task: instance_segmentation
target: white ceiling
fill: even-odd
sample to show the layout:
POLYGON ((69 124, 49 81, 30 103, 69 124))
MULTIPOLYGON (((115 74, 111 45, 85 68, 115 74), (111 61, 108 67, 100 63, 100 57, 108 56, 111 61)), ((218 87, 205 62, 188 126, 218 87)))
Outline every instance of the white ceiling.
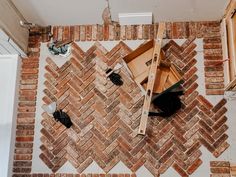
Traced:
MULTIPOLYGON (((137 12, 153 12, 155 22, 162 21, 200 21, 217 20, 221 19, 225 8, 229 1, 230 0, 109 0, 111 13, 113 21, 118 21, 118 13, 137 12)), ((15 5, 19 10, 28 22, 36 23, 42 25, 63 25, 86 24, 102 24, 102 14, 103 10, 107 5, 107 0, 12 0, 15 5)))

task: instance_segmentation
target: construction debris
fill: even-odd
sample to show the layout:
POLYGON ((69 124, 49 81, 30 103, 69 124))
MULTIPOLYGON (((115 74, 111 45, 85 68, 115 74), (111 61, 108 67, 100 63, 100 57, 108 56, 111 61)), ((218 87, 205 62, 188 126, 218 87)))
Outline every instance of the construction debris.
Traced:
POLYGON ((168 117, 174 114, 177 110, 181 108, 181 102, 179 96, 183 94, 183 89, 177 92, 173 92, 172 89, 179 86, 183 82, 180 75, 173 64, 169 61, 164 60, 164 53, 161 49, 162 39, 165 28, 165 23, 160 23, 159 26, 156 40, 152 40, 142 45, 128 55, 124 57, 124 61, 125 61, 131 73, 133 78, 138 85, 145 90, 145 96, 143 108, 139 130, 139 134, 145 135, 148 116, 155 115, 164 117, 168 117), (149 112, 151 101, 162 111, 157 113, 149 112), (155 93, 159 95, 153 99, 151 95, 155 93))
MULTIPOLYGON (((136 83, 141 86, 146 90, 151 61, 152 61, 152 56, 154 44, 154 40, 151 40, 144 44, 139 47, 131 53, 123 58, 132 74, 132 76, 136 83)), ((164 59, 165 54, 161 49, 160 58, 160 63, 158 68, 157 69, 153 91, 153 93, 160 93, 167 89, 173 85, 181 80, 181 74, 177 71, 175 67, 171 62, 164 59)))
POLYGON ((67 40, 65 41, 59 41, 53 42, 48 44, 48 48, 51 54, 55 55, 59 55, 65 57, 69 56, 70 54, 70 45, 68 45, 72 42, 67 40))

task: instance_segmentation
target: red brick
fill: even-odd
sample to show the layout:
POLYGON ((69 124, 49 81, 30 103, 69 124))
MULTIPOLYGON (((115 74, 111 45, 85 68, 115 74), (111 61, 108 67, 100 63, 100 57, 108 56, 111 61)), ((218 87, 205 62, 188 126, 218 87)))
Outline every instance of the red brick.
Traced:
POLYGON ((180 167, 175 163, 171 166, 183 177, 188 177, 187 173, 180 167))
POLYGON ((205 78, 205 82, 210 83, 223 83, 224 82, 224 78, 223 77, 219 77, 213 76, 215 77, 207 77, 205 78))
POLYGON ((26 154, 18 154, 14 155, 14 160, 32 160, 32 155, 26 154))
POLYGON ((222 143, 214 152, 213 155, 217 158, 227 149, 228 149, 230 145, 226 142, 222 143))
POLYGON ((31 172, 31 168, 13 168, 13 173, 22 173, 26 174, 31 172))
POLYGON ((200 138, 200 140, 201 144, 205 146, 209 151, 213 153, 214 151, 214 147, 205 140, 206 139, 200 138))
POLYGON ((86 26, 85 25, 81 25, 80 28, 80 41, 85 41, 86 39, 86 26))
POLYGON ((225 105, 227 101, 225 100, 227 99, 222 99, 218 104, 217 102, 217 106, 216 104, 213 109, 211 110, 216 113, 219 109, 225 105))
POLYGON ((190 174, 194 174, 192 173, 202 164, 202 160, 200 159, 197 160, 189 167, 187 171, 189 175, 190 174))
POLYGON ((203 47, 205 48, 203 49, 221 49, 222 47, 221 43, 220 42, 218 43, 205 43, 203 47))
POLYGON ((221 118, 227 111, 228 110, 224 107, 223 107, 217 111, 214 116, 213 119, 214 120, 216 121, 220 119, 218 118, 221 118))
POLYGON ((104 41, 110 40, 109 39, 109 25, 104 25, 103 28, 104 41))
POLYGON ((87 25, 86 28, 86 39, 87 41, 91 41, 92 39, 92 26, 91 25, 87 25))
POLYGON ((223 142, 227 140, 228 136, 229 135, 224 134, 212 145, 216 148, 218 148, 223 142))
POLYGON ((224 90, 216 89, 215 90, 211 89, 212 90, 208 89, 206 91, 207 96, 208 95, 223 95, 224 94, 224 90))
POLYGON ((199 102, 200 102, 209 109, 212 109, 213 105, 205 98, 201 95, 199 95, 198 98, 199 102))
POLYGON ((230 162, 228 161, 210 161, 210 167, 230 167, 230 162))
POLYGON ((33 141, 34 138, 32 137, 16 137, 16 141, 19 142, 29 142, 33 141))
POLYGON ((126 36, 127 40, 131 40, 132 38, 132 29, 131 25, 127 25, 126 28, 126 36))
POLYGON ((224 87, 225 87, 223 83, 217 83, 211 84, 213 83, 209 84, 207 83, 205 86, 206 89, 216 89, 216 90, 220 89, 224 89, 224 87))
POLYGON ((217 130, 223 125, 224 125, 227 120, 227 117, 224 116, 218 120, 212 128, 216 131, 217 130))
POLYGON ((223 67, 221 66, 217 66, 213 67, 204 67, 204 69, 206 72, 219 71, 223 71, 223 67))
POLYGON ((212 173, 215 173, 226 174, 224 173, 229 174, 230 172, 230 168, 228 167, 212 167, 211 170, 212 173))

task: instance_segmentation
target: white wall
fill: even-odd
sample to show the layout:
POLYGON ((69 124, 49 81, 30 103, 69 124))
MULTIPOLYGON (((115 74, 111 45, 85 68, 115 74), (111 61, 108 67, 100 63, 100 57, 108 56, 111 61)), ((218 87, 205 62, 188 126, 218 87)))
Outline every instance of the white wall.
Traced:
MULTIPOLYGON (((147 12, 153 12, 155 22, 164 21, 197 21, 220 20, 224 13, 225 8, 229 2, 229 0, 158 0, 109 0, 110 4, 110 9, 113 22, 114 21, 118 21, 118 13, 147 12)), ((62 25, 85 24, 102 24, 102 13, 107 5, 106 0, 71 0, 67 1, 63 0, 12 0, 12 1, 26 19, 30 22, 36 23, 40 25, 62 25)))
POLYGON ((11 176, 12 167, 13 159, 15 138, 16 122, 17 107, 18 97, 19 77, 20 73, 19 74, 20 58, 16 55, 0 55, 0 116, 0 160, 0 177, 7 177, 11 176))

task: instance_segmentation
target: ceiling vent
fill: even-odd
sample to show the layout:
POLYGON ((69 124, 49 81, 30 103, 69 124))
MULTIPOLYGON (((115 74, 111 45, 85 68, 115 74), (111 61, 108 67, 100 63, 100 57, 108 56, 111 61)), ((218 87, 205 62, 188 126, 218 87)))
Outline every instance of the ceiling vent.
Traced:
POLYGON ((153 16, 152 12, 145 12, 143 13, 119 13, 118 15, 119 17, 119 21, 120 25, 129 25, 146 24, 152 24, 153 16))

